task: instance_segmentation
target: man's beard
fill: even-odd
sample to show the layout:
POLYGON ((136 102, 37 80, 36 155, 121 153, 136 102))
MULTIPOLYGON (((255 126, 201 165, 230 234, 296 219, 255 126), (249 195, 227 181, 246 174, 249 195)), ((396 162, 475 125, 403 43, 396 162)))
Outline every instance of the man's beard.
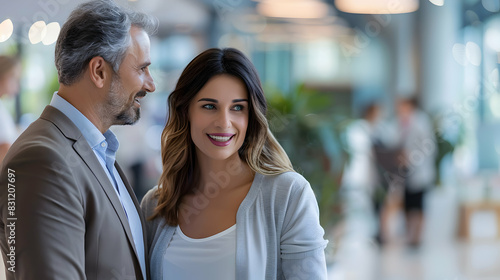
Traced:
POLYGON ((140 118, 140 108, 136 108, 134 104, 136 96, 142 97, 146 95, 146 91, 141 91, 137 93, 134 97, 131 102, 125 105, 120 103, 121 96, 125 91, 118 77, 114 75, 112 82, 110 90, 108 97, 107 103, 110 110, 108 114, 110 113, 113 120, 113 125, 131 125, 137 122, 140 118))
POLYGON ((118 125, 131 125, 137 122, 140 118, 140 108, 130 108, 129 110, 125 109, 118 114, 115 118, 115 123, 118 125))

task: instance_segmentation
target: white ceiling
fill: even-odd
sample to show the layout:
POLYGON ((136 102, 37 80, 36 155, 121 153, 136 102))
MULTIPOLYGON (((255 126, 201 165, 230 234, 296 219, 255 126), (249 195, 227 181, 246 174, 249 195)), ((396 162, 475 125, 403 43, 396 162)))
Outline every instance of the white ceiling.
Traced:
MULTIPOLYGON (((174 26, 181 25, 196 29, 202 27, 209 19, 209 7, 202 2, 194 0, 138 0, 133 2, 125 0, 115 0, 118 4, 153 15, 158 18, 162 27, 167 26, 174 26)), ((13 21, 15 28, 21 26, 28 29, 34 22, 41 20, 48 22, 58 21, 62 25, 70 13, 77 5, 87 0, 7 0, 1 0, 0 9, 0 22, 8 18, 13 21)))

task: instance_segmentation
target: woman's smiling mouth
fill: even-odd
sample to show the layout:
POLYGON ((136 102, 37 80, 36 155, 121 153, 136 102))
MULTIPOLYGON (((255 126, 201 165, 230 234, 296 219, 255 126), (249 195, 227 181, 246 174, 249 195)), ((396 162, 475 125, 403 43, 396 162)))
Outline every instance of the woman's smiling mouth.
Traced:
POLYGON ((235 134, 219 133, 215 134, 207 134, 207 135, 209 139, 214 145, 219 146, 228 146, 235 134))

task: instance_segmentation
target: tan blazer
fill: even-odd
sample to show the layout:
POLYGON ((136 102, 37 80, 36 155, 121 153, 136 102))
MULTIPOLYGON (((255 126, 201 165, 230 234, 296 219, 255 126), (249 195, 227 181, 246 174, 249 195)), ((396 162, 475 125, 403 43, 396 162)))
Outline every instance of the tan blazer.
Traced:
MULTIPOLYGON (((79 130, 63 113, 51 106, 47 106, 38 120, 28 127, 12 146, 7 155, 0 170, 0 245, 8 279, 58 279, 65 280, 90 279, 115 280, 143 279, 132 236, 126 215, 114 189, 93 151, 79 130), (15 247, 12 254, 11 246, 15 247)), ((144 238, 146 236, 143 217, 136 198, 120 167, 116 164, 117 169, 134 202, 143 223, 144 238)), ((147 246, 145 244, 147 268, 147 246)))

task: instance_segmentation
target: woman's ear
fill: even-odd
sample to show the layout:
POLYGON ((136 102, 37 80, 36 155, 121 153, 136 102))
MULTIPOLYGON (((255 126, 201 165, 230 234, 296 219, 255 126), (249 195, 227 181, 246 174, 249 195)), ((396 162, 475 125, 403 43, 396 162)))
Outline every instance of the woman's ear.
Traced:
POLYGON ((91 80, 97 88, 103 88, 111 77, 111 75, 110 71, 112 71, 112 70, 110 66, 102 57, 98 56, 92 58, 88 64, 89 75, 91 80))

